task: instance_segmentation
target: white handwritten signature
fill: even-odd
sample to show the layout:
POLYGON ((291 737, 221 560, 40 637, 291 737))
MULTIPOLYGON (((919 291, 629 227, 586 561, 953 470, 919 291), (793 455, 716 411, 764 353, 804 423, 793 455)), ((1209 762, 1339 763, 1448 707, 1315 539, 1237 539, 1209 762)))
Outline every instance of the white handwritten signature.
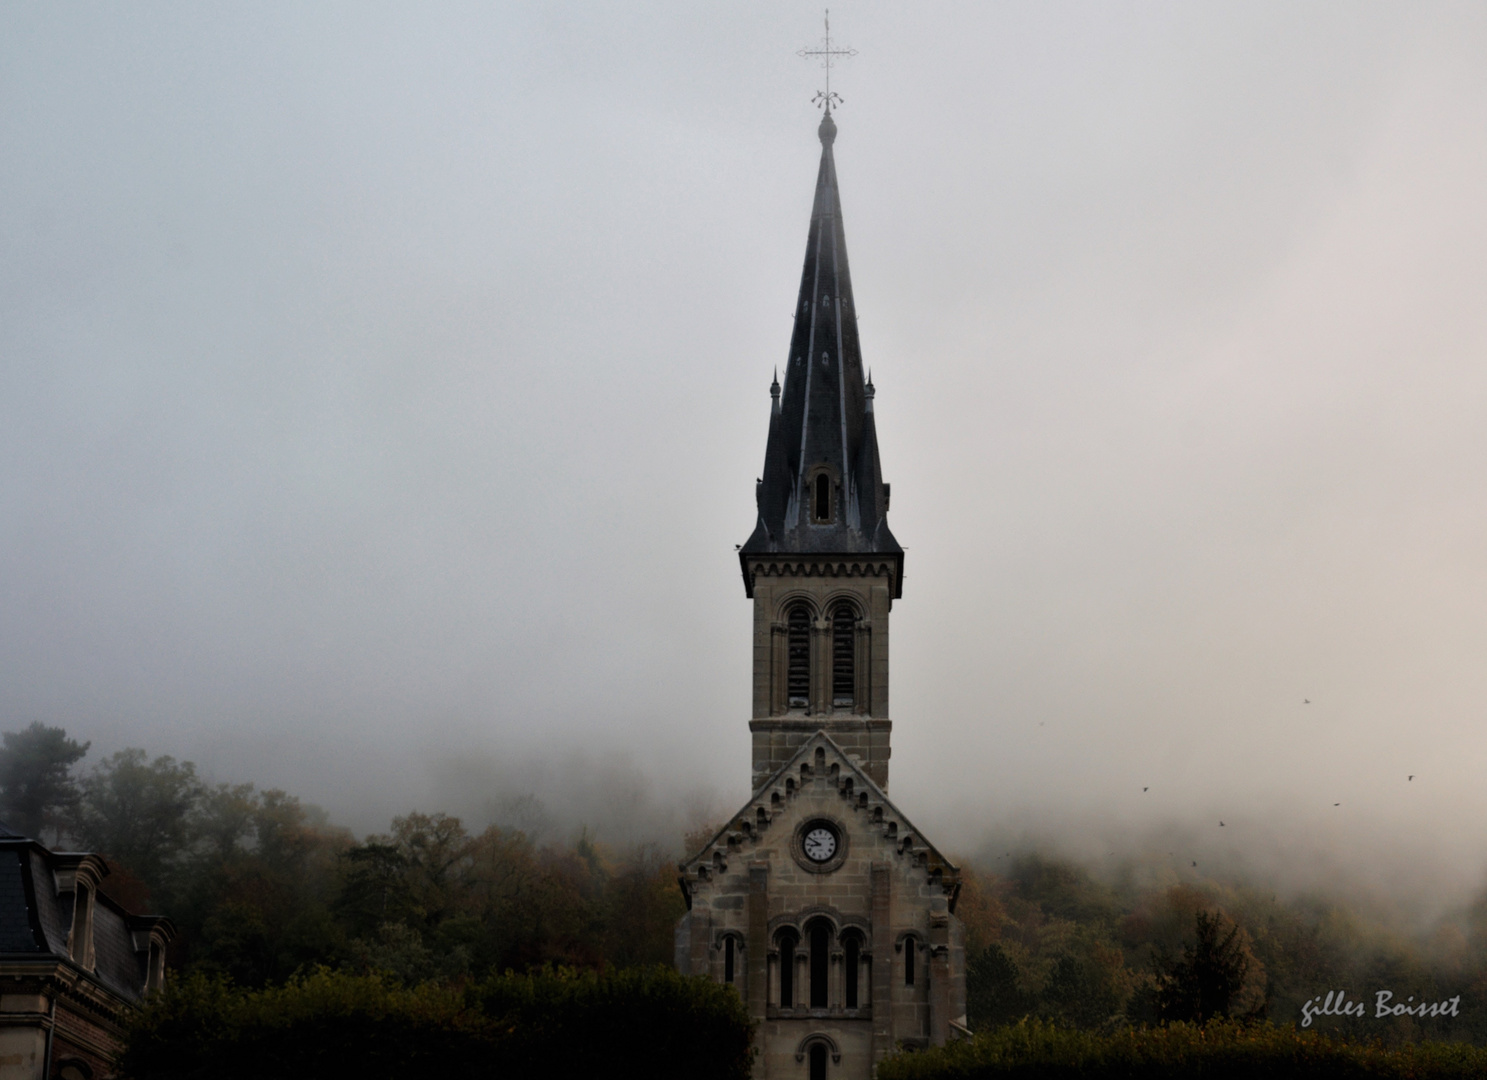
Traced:
MULTIPOLYGON (((1377 991, 1373 1018, 1410 1015, 1422 1017, 1458 1016, 1460 995, 1442 1001, 1414 1003, 1414 996, 1410 995, 1406 1002, 1390 1005, 1394 995, 1390 990, 1377 991)), ((1367 1006, 1361 1001, 1346 1001, 1346 991, 1328 991, 1324 1000, 1320 998, 1309 999, 1302 1006, 1302 1027, 1309 1027, 1316 1016, 1350 1016, 1363 1017, 1367 1015, 1367 1006)))

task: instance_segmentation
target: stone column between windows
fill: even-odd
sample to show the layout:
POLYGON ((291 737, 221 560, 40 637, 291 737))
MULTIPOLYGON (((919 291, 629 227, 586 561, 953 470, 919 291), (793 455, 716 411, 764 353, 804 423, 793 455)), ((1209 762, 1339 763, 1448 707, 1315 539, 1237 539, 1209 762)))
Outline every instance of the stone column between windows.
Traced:
POLYGON ((889 615, 892 601, 889 584, 872 585, 870 592, 868 617, 871 621, 871 634, 869 647, 872 659, 870 671, 871 685, 870 693, 872 716, 887 719, 891 714, 889 664, 889 615))
POLYGON ((870 867, 871 887, 871 926, 873 951, 880 957, 880 961, 871 965, 872 977, 871 999, 873 1004, 872 1019, 873 1040, 872 1056, 874 1064, 882 1060, 894 1047, 891 989, 893 928, 891 905, 891 868, 888 864, 874 863, 870 867))
POLYGON ((783 622, 769 623, 769 716, 784 716, 790 709, 790 630, 783 622))
POLYGON ((951 981, 950 977, 949 920, 947 915, 933 913, 931 921, 929 951, 930 987, 930 1016, 929 1035, 933 1045, 943 1045, 949 1036, 951 981))
POLYGON ((750 1016, 761 1021, 765 1017, 768 994, 769 960, 768 923, 768 863, 751 863, 749 867, 748 936, 745 954, 747 967, 746 1002, 750 1016))
POLYGON ((831 642, 829 624, 825 619, 813 619, 811 623, 810 703, 809 712, 821 716, 831 711, 831 642))
POLYGON ((854 645, 854 714, 866 716, 872 714, 871 675, 872 661, 871 638, 871 620, 865 617, 857 621, 854 645))

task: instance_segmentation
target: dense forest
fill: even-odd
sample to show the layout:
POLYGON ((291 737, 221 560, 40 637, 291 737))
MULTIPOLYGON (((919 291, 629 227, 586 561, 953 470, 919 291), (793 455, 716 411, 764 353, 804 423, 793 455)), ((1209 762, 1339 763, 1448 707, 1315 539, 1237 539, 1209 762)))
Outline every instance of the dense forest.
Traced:
MULTIPOLYGON (((473 828, 443 813, 412 812, 394 819, 386 833, 357 838, 293 795, 248 784, 205 784, 191 763, 130 748, 88 764, 87 748, 58 728, 37 724, 4 735, 0 755, 0 818, 12 831, 106 855, 112 871, 103 888, 132 909, 168 914, 179 928, 171 959, 178 974, 226 975, 239 987, 268 988, 321 966, 353 974, 379 974, 408 986, 553 965, 603 971, 671 961, 673 924, 684 908, 674 869, 679 851, 701 837, 678 837, 674 847, 606 848, 583 830, 563 841, 537 842, 518 826, 473 828)), ((1487 898, 1427 933, 1383 925, 1334 896, 1279 900, 1268 890, 1233 881, 1201 880, 1151 886, 1101 878, 1070 862, 1027 850, 982 868, 966 863, 958 911, 967 928, 969 1022, 980 1030, 1031 1016, 1094 1032, 1156 1021, 1264 1018, 1290 1025, 1332 991, 1372 1004, 1379 989, 1418 1003, 1458 999, 1449 1016, 1320 1016, 1312 1028, 1396 1041, 1435 1037, 1487 1044, 1487 898)))

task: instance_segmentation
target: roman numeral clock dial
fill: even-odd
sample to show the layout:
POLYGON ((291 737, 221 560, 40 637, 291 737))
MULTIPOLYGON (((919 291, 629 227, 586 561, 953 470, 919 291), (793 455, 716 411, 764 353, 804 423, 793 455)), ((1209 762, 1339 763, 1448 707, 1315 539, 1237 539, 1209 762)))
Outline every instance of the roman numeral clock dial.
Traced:
POLYGON ((808 858, 817 863, 828 862, 837 851, 837 838, 830 829, 823 827, 818 827, 809 831, 805 836, 803 847, 808 858))

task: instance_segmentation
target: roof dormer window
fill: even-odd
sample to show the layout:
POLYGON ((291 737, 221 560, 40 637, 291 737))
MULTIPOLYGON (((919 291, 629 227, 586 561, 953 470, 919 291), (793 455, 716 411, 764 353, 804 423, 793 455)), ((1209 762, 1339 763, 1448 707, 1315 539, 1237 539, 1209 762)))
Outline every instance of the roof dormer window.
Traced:
POLYGON ((79 881, 74 887, 74 904, 72 925, 68 940, 70 958, 85 970, 91 970, 95 967, 93 934, 94 890, 79 881))

